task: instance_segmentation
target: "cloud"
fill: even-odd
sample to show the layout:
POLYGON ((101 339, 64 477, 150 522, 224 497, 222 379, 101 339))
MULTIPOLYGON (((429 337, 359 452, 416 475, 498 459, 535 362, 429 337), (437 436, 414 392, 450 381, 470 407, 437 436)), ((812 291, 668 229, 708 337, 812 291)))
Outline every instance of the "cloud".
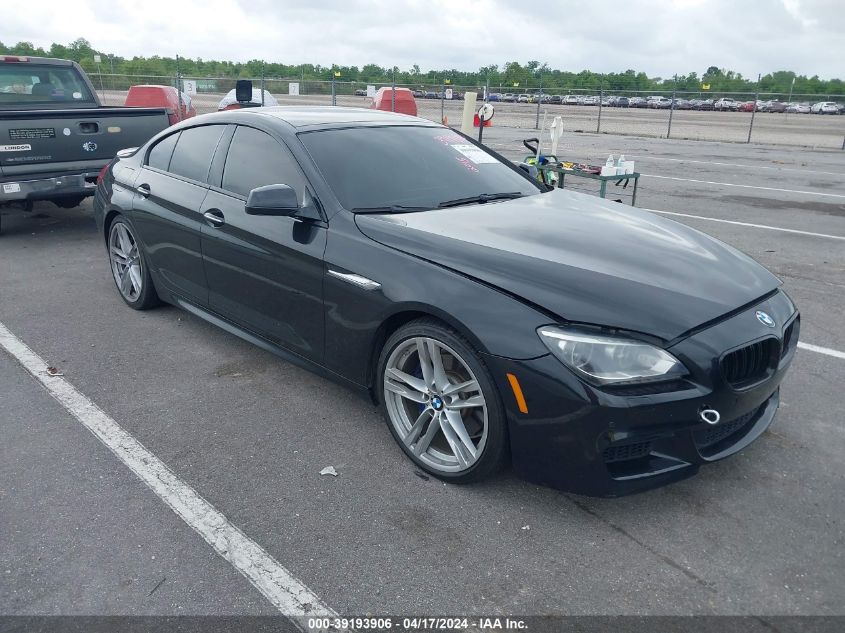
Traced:
POLYGON ((66 43, 83 36, 96 48, 128 57, 156 55, 239 61, 261 59, 292 64, 306 63, 362 66, 367 63, 407 68, 416 63, 424 70, 449 68, 475 70, 482 66, 535 59, 564 70, 620 71, 630 68, 663 78, 716 66, 738 71, 747 77, 782 69, 827 78, 841 76, 845 45, 845 12, 841 12, 841 0, 762 0, 756 3, 726 0, 630 0, 622 6, 611 2, 545 2, 539 10, 527 10, 525 5, 503 0, 472 0, 461 2, 438 0, 326 0, 307 2, 276 0, 207 0, 203 2, 160 0, 109 0, 77 0, 60 3, 31 0, 0 22, 0 41, 10 44, 24 39, 46 47, 53 42, 66 43))

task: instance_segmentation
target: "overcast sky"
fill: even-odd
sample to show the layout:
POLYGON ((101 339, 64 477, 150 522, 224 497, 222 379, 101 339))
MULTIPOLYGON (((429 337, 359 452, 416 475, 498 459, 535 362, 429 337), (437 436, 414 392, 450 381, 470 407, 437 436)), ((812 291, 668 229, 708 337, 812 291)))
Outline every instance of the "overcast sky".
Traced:
POLYGON ((127 57, 156 55, 240 61, 259 59, 288 63, 397 66, 406 69, 417 63, 423 70, 448 68, 475 70, 484 65, 535 59, 564 70, 621 71, 630 68, 663 78, 695 71, 701 74, 710 65, 737 70, 747 77, 776 70, 790 70, 824 78, 845 77, 845 0, 591 0, 527 2, 500 0, 313 0, 309 2, 278 0, 40 0, 5 1, 0 26, 0 41, 8 45, 24 39, 42 47, 86 37, 95 48, 127 57))

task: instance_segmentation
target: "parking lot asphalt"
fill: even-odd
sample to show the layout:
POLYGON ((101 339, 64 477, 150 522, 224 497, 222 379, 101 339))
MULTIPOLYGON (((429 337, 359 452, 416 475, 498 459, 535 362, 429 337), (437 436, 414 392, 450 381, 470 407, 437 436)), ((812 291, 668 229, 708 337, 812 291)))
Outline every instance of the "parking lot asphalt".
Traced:
MULTIPOLYGON (((800 349, 782 390, 782 407, 772 428, 742 453, 702 470, 697 477, 659 490, 615 500, 581 498, 525 483, 507 472, 483 485, 453 486, 420 477, 395 443, 376 409, 339 386, 312 375, 170 306, 142 313, 126 308, 114 288, 88 202, 71 211, 40 203, 31 216, 4 211, 0 250, 0 321, 42 357, 337 612, 350 614, 455 613, 589 614, 845 614, 843 430, 838 389, 845 377, 845 359, 800 349), (337 478, 318 474, 328 464, 337 468, 337 478)), ((0 350, 0 482, 0 610, 4 613, 175 614, 272 612, 269 603, 38 385, 11 356, 0 350)), ((845 351, 845 240, 845 153, 583 134, 565 136, 559 156, 596 163, 622 151, 643 174, 637 206, 698 217, 670 216, 734 244, 774 270, 802 311, 802 342, 845 351)), ((492 147, 518 159, 524 130, 493 128, 484 136, 492 147)))

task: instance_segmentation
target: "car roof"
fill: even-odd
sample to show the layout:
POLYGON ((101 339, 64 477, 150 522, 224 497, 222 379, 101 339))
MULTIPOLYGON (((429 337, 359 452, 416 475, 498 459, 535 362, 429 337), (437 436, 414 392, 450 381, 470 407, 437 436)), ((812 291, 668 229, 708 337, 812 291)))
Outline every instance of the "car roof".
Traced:
POLYGON ((235 111, 243 115, 256 115, 280 120, 298 129, 310 128, 348 127, 352 125, 371 125, 375 124, 390 125, 417 125, 436 126, 437 124, 425 119, 402 114, 374 109, 330 106, 278 106, 272 107, 253 108, 235 111))
POLYGON ((5 57, 25 59, 25 62, 5 62, 7 63, 16 65, 29 63, 45 65, 68 66, 72 66, 74 62, 70 60, 55 58, 39 57, 27 55, 7 54, 0 54, 0 62, 4 62, 3 58, 5 57))

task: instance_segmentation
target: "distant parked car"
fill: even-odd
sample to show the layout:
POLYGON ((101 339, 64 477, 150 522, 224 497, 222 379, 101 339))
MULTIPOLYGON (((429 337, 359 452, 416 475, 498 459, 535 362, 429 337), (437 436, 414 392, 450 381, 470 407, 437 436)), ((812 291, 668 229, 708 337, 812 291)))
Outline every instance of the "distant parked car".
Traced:
POLYGON ((266 90, 263 91, 264 100, 262 104, 262 90, 259 88, 253 88, 251 98, 249 102, 237 102, 235 89, 230 90, 221 100, 218 105, 218 111, 239 109, 245 107, 274 106, 278 106, 279 104, 275 97, 266 90))
POLYGON ((412 92, 413 96, 416 98, 425 98, 425 93, 423 90, 417 89, 412 92))
POLYGON ((357 96, 367 96, 367 94, 366 90, 362 89, 358 89, 354 91, 354 95, 357 96))
POLYGON ((755 111, 755 109, 759 110, 762 108, 757 107, 755 101, 748 101, 740 104, 737 111, 746 112, 750 112, 755 111))
POLYGON ((836 103, 832 102, 818 102, 811 107, 811 113, 818 114, 839 114, 839 109, 836 103))
POLYGON ((811 111, 811 106, 807 103, 792 103, 788 105, 785 111, 788 113, 794 113, 809 114, 811 111))
POLYGON ((175 87, 162 85, 137 85, 129 88, 124 105, 131 107, 165 107, 168 111, 168 117, 171 125, 183 120, 194 117, 197 113, 190 96, 183 92, 179 92, 175 87))
POLYGON ((502 95, 498 93, 491 93, 487 95, 487 101, 490 102, 499 102, 502 95))
POLYGON ((629 101, 629 107, 634 108, 648 108, 648 103, 646 99, 642 97, 632 97, 629 101))
POLYGON ((512 93, 505 93, 502 98, 502 101, 511 103, 516 101, 516 95, 512 93))
POLYGON ((530 103, 532 99, 530 95, 526 94, 519 94, 517 98, 517 102, 520 103, 530 103))
POLYGON ((579 104, 578 97, 573 95, 568 95, 564 97, 563 102, 564 105, 577 105, 579 104))
POLYGON ((652 97, 648 100, 648 107, 654 109, 666 109, 671 108, 672 102, 669 98, 662 96, 652 97))
POLYGON ((586 106, 597 106, 599 103, 599 97, 594 95, 589 95, 584 97, 582 104, 586 106))
POLYGON ((719 111, 735 111, 739 109, 740 103, 732 98, 723 97, 715 102, 712 109, 719 111))
POLYGON ((426 91, 424 94, 424 98, 427 99, 439 99, 440 97, 439 93, 438 92, 430 91, 426 91))
POLYGON ((629 98, 624 96, 620 96, 620 97, 615 98, 614 104, 613 102, 614 107, 622 107, 626 108, 629 107, 629 98))
POLYGON ((676 110, 687 110, 691 109, 691 105, 689 100, 681 98, 677 98, 672 102, 672 107, 676 110))
POLYGON ((412 116, 416 116, 418 111, 415 99, 411 90, 407 88, 398 87, 394 89, 390 87, 382 87, 376 93, 370 106, 373 109, 387 111, 391 111, 412 116))
POLYGON ((714 101, 711 99, 705 99, 700 102, 697 109, 705 111, 710 111, 714 110, 714 101))
POLYGON ((562 99, 561 95, 549 95, 549 103, 552 104, 560 104, 562 103, 562 99))
POLYGON ((786 111, 787 105, 786 103, 774 100, 767 102, 765 112, 771 112, 782 113, 786 111))

